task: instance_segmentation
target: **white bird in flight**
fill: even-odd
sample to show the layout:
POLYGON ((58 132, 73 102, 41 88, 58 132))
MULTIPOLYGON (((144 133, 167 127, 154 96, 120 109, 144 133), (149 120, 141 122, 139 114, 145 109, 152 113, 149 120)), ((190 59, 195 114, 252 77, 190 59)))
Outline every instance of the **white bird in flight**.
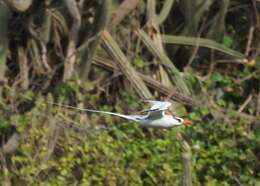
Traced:
POLYGON ((140 124, 140 126, 150 128, 170 128, 183 125, 186 126, 192 125, 192 123, 193 122, 182 119, 182 118, 171 115, 166 114, 165 112, 171 105, 171 103, 166 101, 157 101, 147 100, 147 103, 148 102, 152 105, 150 109, 144 111, 142 111, 148 113, 145 115, 128 115, 111 112, 88 109, 86 109, 55 103, 50 103, 61 107, 76 109, 82 111, 92 112, 99 113, 108 114, 134 121, 140 124))

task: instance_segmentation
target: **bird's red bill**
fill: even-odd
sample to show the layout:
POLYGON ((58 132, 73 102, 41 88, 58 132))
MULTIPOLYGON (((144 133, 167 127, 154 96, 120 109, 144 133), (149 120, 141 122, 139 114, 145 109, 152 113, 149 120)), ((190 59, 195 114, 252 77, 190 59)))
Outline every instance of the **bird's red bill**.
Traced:
POLYGON ((191 121, 184 121, 181 123, 185 126, 189 126, 193 124, 191 121))

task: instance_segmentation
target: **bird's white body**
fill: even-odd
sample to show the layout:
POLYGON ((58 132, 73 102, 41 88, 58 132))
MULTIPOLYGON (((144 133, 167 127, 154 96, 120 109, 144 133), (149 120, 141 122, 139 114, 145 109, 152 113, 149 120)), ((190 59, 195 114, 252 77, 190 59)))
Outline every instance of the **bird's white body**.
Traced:
POLYGON ((142 126, 144 127, 151 128, 170 128, 181 125, 189 125, 193 124, 189 121, 185 121, 181 118, 170 115, 165 114, 165 112, 169 107, 171 104, 170 102, 156 101, 152 101, 148 100, 147 102, 151 103, 152 107, 148 110, 146 110, 147 114, 145 115, 127 115, 111 112, 94 110, 90 109, 83 109, 67 105, 58 104, 56 103, 51 103, 53 104, 68 108, 71 108, 83 111, 99 113, 108 114, 120 117, 137 122, 142 126))
POLYGON ((157 119, 153 119, 149 118, 149 117, 139 121, 140 125, 144 127, 157 128, 170 128, 176 126, 177 126, 181 123, 179 122, 175 119, 174 118, 172 115, 165 115, 162 117, 157 119))

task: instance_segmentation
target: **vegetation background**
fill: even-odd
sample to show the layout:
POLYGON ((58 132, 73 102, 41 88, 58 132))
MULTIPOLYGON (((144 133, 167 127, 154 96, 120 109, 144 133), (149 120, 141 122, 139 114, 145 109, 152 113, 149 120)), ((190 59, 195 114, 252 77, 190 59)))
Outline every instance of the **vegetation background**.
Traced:
POLYGON ((260 81, 260 13, 260 2, 256 0, 117 0, 46 0, 42 1, 30 0, 0 0, 0 7, 0 151, 0 185, 198 185, 218 186, 237 185, 260 185, 260 81), (192 127, 180 127, 169 130, 153 130, 140 128, 137 124, 106 115, 84 113, 52 105, 48 102, 56 102, 81 107, 125 113, 135 113, 147 107, 140 99, 170 100, 173 104, 172 113, 191 120, 195 123, 192 127))

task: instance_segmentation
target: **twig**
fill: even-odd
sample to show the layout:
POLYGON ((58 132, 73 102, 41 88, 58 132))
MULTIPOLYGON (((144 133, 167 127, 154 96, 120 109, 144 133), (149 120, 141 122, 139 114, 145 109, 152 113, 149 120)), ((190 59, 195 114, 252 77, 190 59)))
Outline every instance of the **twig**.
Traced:
POLYGON ((47 71, 48 72, 52 71, 51 70, 51 69, 48 63, 47 56, 47 50, 46 45, 43 38, 39 35, 41 34, 39 34, 30 27, 28 29, 33 38, 37 41, 38 41, 41 47, 41 60, 43 64, 43 65, 47 71))
POLYGON ((102 35, 102 31, 101 31, 97 33, 93 36, 87 39, 85 40, 87 41, 85 41, 78 47, 74 53, 74 54, 80 52, 81 52, 88 48, 89 44, 96 40, 96 39, 102 35))
POLYGON ((110 21, 109 27, 111 28, 117 25, 123 20, 125 16, 129 14, 132 10, 136 8, 140 0, 124 0, 119 6, 112 14, 111 19, 111 23, 110 21))
POLYGON ((75 50, 71 55, 67 57, 68 60, 73 57, 73 56, 78 54, 78 53, 82 52, 87 49, 88 49, 90 44, 96 40, 96 39, 102 35, 102 31, 99 32, 93 36, 87 39, 76 49, 75 50))
POLYGON ((232 63, 243 64, 247 64, 245 63, 249 60, 245 59, 233 59, 227 60, 229 59, 226 59, 222 60, 216 60, 215 62, 220 64, 221 63, 232 63))
POLYGON ((258 6, 257 2, 260 3, 260 0, 251 0, 251 4, 253 11, 252 10, 253 14, 252 12, 253 15, 252 20, 254 23, 255 26, 256 24, 259 28, 260 24, 259 26, 260 22, 259 15, 258 6))
POLYGON ((211 98, 210 103, 210 104, 212 111, 212 112, 216 112, 217 110, 217 112, 220 116, 220 117, 224 119, 225 121, 230 122, 229 116, 228 118, 225 113, 232 113, 234 116, 248 120, 250 122, 256 121, 260 119, 259 118, 248 114, 247 113, 239 112, 235 110, 227 109, 222 108, 215 104, 213 100, 211 98))
POLYGON ((216 65, 215 61, 214 50, 211 50, 210 55, 210 60, 211 60, 208 73, 207 74, 205 77, 201 77, 205 80, 208 79, 208 77, 209 79, 214 70, 214 68, 216 65))
POLYGON ((260 69, 258 70, 257 70, 246 76, 240 79, 235 80, 235 83, 239 84, 242 83, 242 82, 250 79, 259 73, 260 73, 260 69))
POLYGON ((258 39, 258 45, 256 49, 256 51, 253 57, 254 58, 258 57, 258 56, 260 53, 260 41, 258 39))
POLYGON ((201 34, 204 28, 206 21, 205 17, 202 22, 202 24, 197 35, 197 38, 195 48, 194 46, 193 51, 191 57, 190 57, 188 62, 185 68, 190 66, 195 58, 200 47, 199 39, 201 36, 201 34))
POLYGON ((249 31, 247 43, 245 53, 246 56, 248 56, 250 51, 251 51, 251 46, 253 38, 253 35, 255 27, 251 25, 249 31))
POLYGON ((260 117, 260 92, 258 92, 257 98, 257 102, 256 113, 256 117, 260 117))
POLYGON ((240 181, 236 176, 232 176, 233 180, 237 183, 237 186, 242 186, 242 185, 240 181))
POLYGON ((252 98, 252 94, 250 94, 243 104, 239 107, 238 112, 241 113, 251 100, 252 98))
POLYGON ((27 90, 29 86, 29 74, 28 59, 26 55, 26 51, 21 47, 19 47, 18 50, 18 58, 19 62, 18 60, 20 70, 20 74, 21 82, 22 89, 27 90))

